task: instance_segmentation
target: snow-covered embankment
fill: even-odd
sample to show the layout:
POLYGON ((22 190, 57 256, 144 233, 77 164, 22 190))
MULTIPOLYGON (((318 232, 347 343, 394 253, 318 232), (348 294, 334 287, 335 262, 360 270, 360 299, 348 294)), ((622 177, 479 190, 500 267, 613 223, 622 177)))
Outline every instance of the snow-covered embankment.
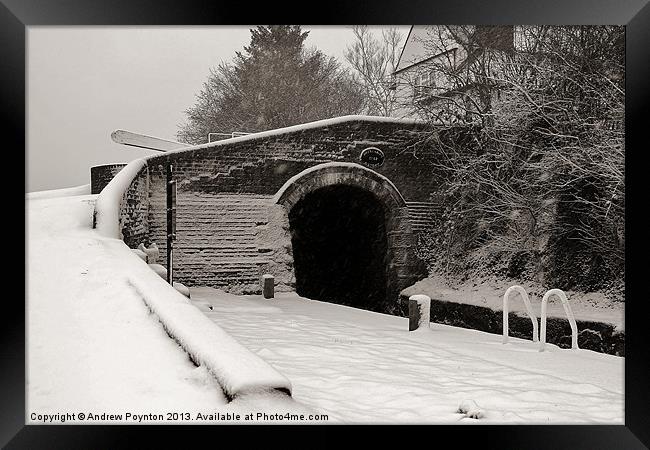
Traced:
MULTIPOLYGON (((230 399, 246 393, 268 390, 277 390, 291 394, 291 382, 262 359, 237 342, 149 268, 146 264, 131 252, 125 252, 125 258, 131 258, 140 269, 131 275, 129 281, 148 307, 158 318, 167 332, 190 356, 195 363, 203 366, 214 376, 230 399)), ((116 175, 98 196, 95 207, 95 219, 96 229, 106 237, 120 239, 119 215, 126 193, 134 179, 147 164, 146 159, 139 159, 132 162, 116 175)), ((127 249, 126 243, 117 243, 127 249)))

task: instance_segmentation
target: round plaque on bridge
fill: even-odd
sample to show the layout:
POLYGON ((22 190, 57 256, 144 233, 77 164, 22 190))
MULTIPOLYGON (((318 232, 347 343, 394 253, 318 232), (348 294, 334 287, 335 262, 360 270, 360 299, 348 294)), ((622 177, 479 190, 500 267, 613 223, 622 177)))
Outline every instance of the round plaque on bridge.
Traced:
POLYGON ((370 167, 377 168, 382 166, 385 160, 384 153, 379 149, 375 147, 368 147, 361 152, 360 157, 361 162, 370 167))

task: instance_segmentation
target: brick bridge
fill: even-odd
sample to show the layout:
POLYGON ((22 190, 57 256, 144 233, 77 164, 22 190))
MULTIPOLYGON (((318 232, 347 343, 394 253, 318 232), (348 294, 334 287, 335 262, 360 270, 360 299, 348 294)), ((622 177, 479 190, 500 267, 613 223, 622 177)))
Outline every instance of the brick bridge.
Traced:
POLYGON ((177 186, 177 235, 173 263, 175 280, 190 286, 210 286, 236 293, 260 293, 260 275, 273 273, 278 291, 295 290, 306 297, 388 312, 396 312, 399 291, 427 275, 425 265, 417 258, 415 248, 419 234, 429 226, 438 206, 431 198, 440 180, 433 165, 437 152, 435 145, 427 143, 436 130, 419 121, 359 116, 345 116, 211 143, 156 155, 140 160, 140 168, 123 192, 119 210, 120 237, 131 247, 155 242, 161 250, 162 264, 166 263, 165 165, 171 163, 177 186))

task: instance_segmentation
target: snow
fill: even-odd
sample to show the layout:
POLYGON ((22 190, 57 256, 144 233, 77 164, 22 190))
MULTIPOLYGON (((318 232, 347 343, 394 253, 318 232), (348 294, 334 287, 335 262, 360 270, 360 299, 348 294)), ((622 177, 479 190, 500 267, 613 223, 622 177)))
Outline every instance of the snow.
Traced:
POLYGON ((284 192, 298 180, 308 175, 326 168, 350 168, 359 169, 369 173, 374 177, 380 178, 380 179, 393 188, 394 192, 398 194, 402 203, 405 204, 405 202, 394 183, 384 176, 375 171, 356 163, 344 162, 329 162, 316 165, 308 168, 295 175, 285 182, 284 184, 273 197, 273 203, 277 203, 279 199, 283 196, 284 192))
POLYGON ((27 286, 27 423, 42 423, 28 415, 86 411, 143 415, 181 411, 213 417, 192 423, 216 423, 233 421, 236 414, 269 413, 256 420, 272 423, 291 420, 278 418, 278 413, 327 414, 330 420, 351 423, 624 423, 623 380, 624 358, 579 349, 566 351, 548 343, 543 353, 532 341, 513 338, 504 346, 499 335, 436 324, 416 332, 408 332, 408 319, 305 299, 291 293, 280 293, 272 301, 259 296, 236 296, 208 288, 191 288, 192 301, 171 288, 119 239, 108 238, 91 229, 94 195, 67 196, 64 192, 55 197, 27 200, 28 223, 27 286), (268 387, 275 385, 286 387, 289 379, 292 397, 268 387), (188 356, 188 351, 200 366, 196 367, 188 356))
POLYGON ((485 416, 484 412, 476 403, 476 402, 470 399, 466 399, 461 402, 457 411, 459 413, 463 414, 467 417, 477 419, 479 419, 485 416))
POLYGON ((155 263, 153 264, 148 264, 149 268, 163 279, 167 280, 167 269, 163 266, 159 264, 155 263))
POLYGON ((559 289, 551 289, 546 292, 542 299, 541 316, 540 347, 540 351, 545 351, 546 333, 547 309, 548 299, 552 296, 556 296, 560 298, 568 321, 569 321, 572 332, 572 349, 578 349, 577 338, 577 325, 569 302, 565 293, 559 289))
POLYGON ((501 343, 502 336, 432 323, 430 329, 408 332, 408 319, 302 298, 293 293, 279 293, 274 300, 263 299, 261 295, 237 296, 209 288, 191 288, 192 300, 209 317, 248 348, 264 358, 292 381, 294 398, 337 421, 353 423, 487 423, 622 424, 624 419, 623 372, 625 358, 584 350, 564 350, 548 343, 544 353, 539 352, 537 343, 511 337, 507 346, 501 343), (466 399, 480 406, 480 420, 471 418, 475 408, 459 414, 459 406, 466 399))
POLYGON ((503 323, 503 343, 507 343, 509 338, 509 301, 513 292, 518 293, 523 302, 526 309, 526 312, 531 320, 533 328, 532 335, 532 340, 537 343, 539 336, 537 319, 531 305, 529 296, 524 288, 518 285, 513 285, 506 290, 503 297, 503 313, 502 317, 503 323))
POLYGON ((103 237, 92 228, 92 212, 97 195, 68 196, 68 190, 46 199, 27 199, 27 354, 27 423, 43 423, 30 417, 30 413, 45 415, 66 412, 125 413, 142 414, 186 411, 193 416, 198 413, 265 411, 271 413, 307 413, 313 411, 283 393, 270 390, 260 382, 270 366, 257 358, 205 317, 182 296, 170 287, 120 240, 103 237), (151 314, 150 307, 163 316, 174 315, 167 329, 177 334, 185 345, 194 345, 189 341, 206 338, 196 347, 200 366, 196 367, 182 348, 169 337, 157 314, 151 314), (219 365, 224 366, 220 376, 232 376, 234 380, 225 383, 229 392, 227 396, 212 370, 219 365), (147 306, 133 284, 146 295, 156 296, 147 306), (240 377, 240 370, 261 371, 240 377), (186 329, 186 321, 197 325, 197 329, 186 329), (236 398, 228 404, 228 395, 236 398))
MULTIPOLYGON (((315 121, 297 125, 265 131, 203 144, 193 146, 171 151, 167 153, 173 153, 191 151, 199 149, 217 147, 222 145, 243 142, 290 133, 331 126, 347 122, 359 121, 381 123, 423 124, 427 123, 417 119, 387 117, 379 116, 352 115, 348 115, 315 121)), ((160 155, 152 155, 145 158, 153 158, 160 155)))
POLYGON ((31 192, 26 194, 26 199, 31 200, 51 198, 69 196, 86 195, 91 193, 90 184, 85 184, 80 186, 68 188, 51 190, 39 191, 31 192))
POLYGON ((430 328, 430 308, 431 300, 429 296, 423 295, 416 295, 409 296, 409 301, 414 301, 417 303, 419 312, 418 316, 418 320, 417 329, 426 329, 430 328))
POLYGON ((133 161, 128 164, 119 172, 115 176, 104 188, 101 193, 97 196, 95 209, 96 213, 96 229, 104 236, 117 239, 121 238, 121 233, 119 227, 119 223, 120 205, 127 190, 136 176, 146 165, 145 157, 133 161))
POLYGON ((162 322, 166 331, 189 353, 195 362, 207 368, 217 379, 229 398, 233 398, 251 391, 262 390, 281 390, 291 393, 291 382, 262 359, 250 352, 205 316, 180 293, 170 289, 169 285, 157 277, 151 278, 139 273, 135 273, 130 277, 129 282, 141 296, 149 308, 162 322))
POLYGON ((132 249, 133 253, 135 254, 141 259, 146 262, 147 260, 147 254, 141 250, 139 249, 132 249))
POLYGON ((188 287, 181 283, 177 282, 173 282, 173 286, 177 291, 183 295, 188 298, 190 298, 190 292, 188 287))
MULTIPOLYGON (((502 311, 502 297, 510 285, 496 280, 481 281, 469 280, 464 283, 451 285, 443 276, 431 276, 402 291, 402 295, 425 294, 436 300, 467 304, 486 307, 496 311, 502 311)), ((598 292, 586 293, 567 291, 566 293, 575 319, 579 321, 593 321, 606 323, 614 325, 617 330, 624 331, 624 302, 613 302, 607 299, 604 294, 598 292)), ((543 289, 535 292, 534 287, 522 284, 529 294, 533 312, 539 317, 541 312, 541 298, 547 290, 543 289)), ((566 320, 566 314, 560 301, 549 301, 547 311, 548 317, 558 318, 566 320)), ((512 301, 508 304, 510 311, 520 313, 527 318, 525 306, 522 302, 512 301)))
POLYGON ((145 412, 171 410, 177 407, 177 397, 183 397, 188 408, 207 409, 227 403, 220 386, 205 375, 205 369, 196 368, 172 340, 166 338, 161 325, 152 319, 141 299, 126 283, 125 267, 117 257, 115 246, 94 236, 91 230, 93 195, 78 197, 65 197, 28 203, 28 225, 27 390, 28 410, 41 413, 93 409, 145 412))
POLYGON ((146 261, 151 264, 155 264, 160 254, 158 246, 154 243, 148 248, 145 247, 142 242, 137 248, 146 254, 146 261))

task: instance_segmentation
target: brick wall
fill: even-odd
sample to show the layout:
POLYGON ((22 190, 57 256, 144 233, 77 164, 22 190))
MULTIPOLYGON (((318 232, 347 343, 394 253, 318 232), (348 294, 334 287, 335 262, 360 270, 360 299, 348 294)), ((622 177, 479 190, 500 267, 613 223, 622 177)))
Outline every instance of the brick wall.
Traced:
POLYGON ((390 179, 408 201, 428 201, 428 195, 438 183, 433 164, 437 156, 424 141, 431 132, 424 125, 412 124, 352 121, 320 128, 310 129, 236 143, 223 142, 220 146, 168 155, 175 166, 176 178, 185 185, 185 189, 206 192, 241 192, 273 195, 292 176, 307 168, 320 163, 333 161, 358 162, 361 151, 370 146, 379 148, 385 154, 385 164, 374 170, 390 179))
POLYGON ((175 278, 188 285, 209 285, 235 292, 259 292, 259 276, 266 271, 276 274, 276 282, 281 289, 291 289, 293 280, 289 229, 283 214, 288 213, 272 203, 272 198, 290 178, 308 168, 327 162, 348 162, 363 164, 359 158, 363 149, 377 147, 386 155, 382 167, 372 169, 392 182, 407 203, 395 209, 392 215, 407 225, 396 227, 389 239, 398 249, 392 262, 406 268, 395 274, 400 285, 411 283, 424 274, 408 275, 407 270, 415 270, 411 249, 415 233, 426 228, 428 217, 435 213, 437 206, 430 197, 441 181, 434 164, 438 156, 436 148, 429 140, 433 130, 423 124, 410 121, 382 122, 352 118, 315 127, 278 132, 265 136, 223 141, 199 148, 157 155, 148 159, 148 168, 142 170, 129 188, 121 210, 121 227, 125 242, 133 248, 143 241, 155 241, 161 250, 161 264, 166 264, 165 164, 171 163, 178 187, 177 204, 177 241, 174 262, 175 278))
POLYGON ((123 197, 120 206, 120 228, 124 242, 131 248, 136 248, 140 243, 144 242, 149 243, 149 222, 148 218, 149 204, 149 185, 148 166, 145 165, 138 173, 123 197))
POLYGON ((126 164, 111 164, 107 165, 102 165, 91 167, 91 194, 99 194, 106 185, 112 180, 114 176, 126 166, 126 164))

